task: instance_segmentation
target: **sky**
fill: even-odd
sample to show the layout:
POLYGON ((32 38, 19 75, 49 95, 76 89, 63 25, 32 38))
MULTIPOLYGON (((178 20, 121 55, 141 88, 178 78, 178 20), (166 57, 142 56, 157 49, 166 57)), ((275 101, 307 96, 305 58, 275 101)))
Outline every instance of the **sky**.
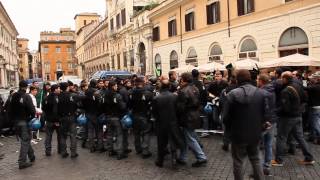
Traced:
POLYGON ((25 38, 29 39, 29 50, 37 50, 41 31, 53 31, 58 32, 61 27, 69 27, 74 29, 74 15, 84 12, 95 12, 104 17, 105 11, 105 0, 0 0, 5 8, 11 19, 15 25, 19 33, 19 38, 25 38))

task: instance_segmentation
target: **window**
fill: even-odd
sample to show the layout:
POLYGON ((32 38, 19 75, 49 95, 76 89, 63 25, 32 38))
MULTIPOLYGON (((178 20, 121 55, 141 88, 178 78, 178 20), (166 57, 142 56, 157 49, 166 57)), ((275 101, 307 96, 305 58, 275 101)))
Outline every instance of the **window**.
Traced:
POLYGON ((285 3, 293 1, 294 0, 285 0, 285 3))
POLYGON ((114 69, 115 67, 115 63, 114 56, 115 55, 111 56, 111 68, 114 69))
POLYGON ((84 25, 88 24, 87 23, 86 19, 85 21, 84 19, 84 25))
POLYGON ((19 54, 19 55, 20 60, 23 56, 22 54, 19 54))
POLYGON ((44 53, 48 53, 49 48, 46 46, 42 48, 42 52, 44 53))
POLYGON ((121 16, 122 26, 126 25, 126 11, 127 10, 123 9, 121 11, 121 16))
POLYGON ((71 70, 73 69, 73 63, 68 63, 68 69, 71 70))
POLYGON ((50 63, 46 63, 45 65, 44 63, 45 72, 50 72, 50 63))
POLYGON ((176 51, 172 51, 170 55, 170 69, 173 69, 178 68, 178 55, 176 51))
POLYGON ((251 38, 246 38, 246 39, 242 41, 240 48, 239 57, 239 59, 244 59, 248 58, 255 59, 257 58, 257 47, 255 41, 251 38))
POLYGON ((159 26, 155 27, 153 29, 153 41, 159 41, 160 39, 160 30, 159 26))
POLYGON ((56 53, 60 53, 61 51, 61 47, 58 47, 57 45, 56 49, 56 53))
POLYGON ((213 24, 220 22, 220 2, 218 1, 216 2, 215 2, 209 5, 208 4, 206 8, 207 12, 207 23, 208 25, 213 24))
POLYGON ((120 54, 117 54, 117 68, 119 71, 121 66, 120 61, 120 54))
POLYGON ((130 66, 133 67, 134 65, 134 51, 132 50, 130 50, 130 66))
POLYGON ((169 21, 168 24, 168 36, 170 37, 178 35, 177 34, 177 28, 176 19, 169 21))
POLYGON ((110 21, 110 30, 113 30, 114 28, 114 20, 112 18, 110 21))
POLYGON ((50 74, 46 74, 46 80, 50 80, 50 74))
POLYGON ((120 14, 117 14, 116 19, 116 26, 118 30, 121 26, 120 23, 120 14))
POLYGON ((56 64, 56 67, 57 71, 62 71, 62 64, 59 60, 56 64))
POLYGON ((124 67, 127 67, 127 53, 125 52, 123 52, 123 57, 124 67))
POLYGON ((19 46, 21 49, 22 45, 23 44, 18 44, 18 48, 19 46))
POLYGON ((68 53, 72 53, 72 48, 71 47, 67 47, 67 51, 68 53))
POLYGON ((185 15, 185 30, 186 32, 191 31, 195 29, 194 22, 195 24, 194 19, 194 12, 191 12, 185 15))
POLYGON ((221 55, 222 57, 222 51, 220 46, 216 44, 215 45, 214 44, 210 50, 209 58, 209 62, 216 61, 220 61, 222 60, 221 55))
POLYGON ((158 53, 155 57, 155 62, 156 74, 158 77, 161 76, 162 72, 161 63, 161 57, 158 53))
POLYGON ((279 48, 280 57, 286 56, 297 53, 308 55, 309 46, 308 42, 308 38, 306 34, 301 28, 295 27, 291 27, 286 30, 285 30, 281 36, 279 43, 279 48))
POLYGON ((194 48, 189 48, 188 54, 185 63, 186 61, 187 66, 189 64, 194 66, 198 66, 197 58, 197 54, 194 48))
POLYGON ((254 12, 254 0, 237 0, 238 10, 238 16, 240 16, 254 12))

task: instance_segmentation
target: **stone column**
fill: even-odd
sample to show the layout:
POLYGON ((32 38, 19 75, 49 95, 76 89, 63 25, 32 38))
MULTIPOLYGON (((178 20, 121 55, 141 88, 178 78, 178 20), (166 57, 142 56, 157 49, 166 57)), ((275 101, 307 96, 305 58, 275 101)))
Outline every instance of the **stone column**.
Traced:
MULTIPOLYGON (((2 68, 4 67, 0 68, 1 82, 1 87, 3 87, 4 89, 5 85, 5 80, 4 75, 5 77, 4 72, 4 68, 2 68)), ((2 65, 0 65, 0 66, 4 66, 2 65)))

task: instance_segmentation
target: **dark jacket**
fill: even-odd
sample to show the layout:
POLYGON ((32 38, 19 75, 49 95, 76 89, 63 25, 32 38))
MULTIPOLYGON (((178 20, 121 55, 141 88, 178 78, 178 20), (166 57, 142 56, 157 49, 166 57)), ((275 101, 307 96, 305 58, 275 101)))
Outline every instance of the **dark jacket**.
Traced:
POLYGON ((164 89, 166 90, 161 90, 160 94, 156 97, 154 99, 152 105, 152 111, 154 116, 156 120, 156 125, 158 132, 158 136, 162 135, 163 134, 167 134, 172 138, 173 142, 181 148, 183 148, 184 144, 184 139, 178 125, 178 122, 176 112, 176 104, 177 96, 169 91, 169 89, 164 89))
POLYGON ((309 107, 320 106, 320 82, 318 82, 318 83, 310 85, 304 89, 307 91, 307 94, 309 98, 308 99, 308 103, 309 107))
POLYGON ((245 84, 228 93, 227 98, 227 102, 224 107, 223 114, 223 121, 226 127, 226 129, 231 135, 231 142, 238 144, 254 144, 258 143, 261 137, 263 125, 266 120, 265 115, 267 108, 265 96, 263 91, 254 86, 250 84, 245 84))
POLYGON ((288 82, 290 83, 281 91, 281 104, 279 110, 278 108, 278 113, 280 117, 301 117, 304 109, 304 107, 303 103, 305 103, 307 99, 306 98, 303 88, 300 84, 292 82, 288 82))
POLYGON ((101 95, 97 89, 90 87, 90 89, 89 87, 85 93, 85 97, 82 102, 85 112, 89 114, 93 114, 98 115, 99 113, 99 103, 102 97, 101 96, 101 95))
POLYGON ((176 92, 178 88, 178 82, 173 80, 170 80, 170 90, 169 88, 170 92, 176 92))
POLYGON ((58 105, 58 112, 59 118, 63 118, 67 116, 74 116, 76 114, 77 106, 77 98, 75 94, 70 92, 61 92, 60 96, 59 94, 58 105))
POLYGON ((266 116, 268 121, 272 123, 276 123, 278 119, 276 112, 276 99, 275 90, 272 84, 269 83, 263 87, 262 87, 264 94, 267 99, 268 110, 266 116))
POLYGON ((218 96, 219 97, 223 89, 224 90, 227 86, 228 88, 228 83, 224 80, 220 80, 222 81, 214 81, 211 83, 210 84, 208 88, 208 92, 209 92, 215 96, 218 96))
POLYGON ((196 79, 193 80, 193 84, 198 90, 199 94, 200 102, 202 106, 205 106, 207 102, 208 94, 206 89, 202 81, 200 81, 196 79))
POLYGON ((107 90, 105 94, 104 101, 105 113, 107 117, 116 117, 121 118, 126 112, 126 104, 123 99, 121 95, 119 93, 111 91, 112 90, 107 90))
POLYGON ((19 90, 19 91, 13 94, 11 98, 11 102, 9 104, 9 117, 15 122, 20 122, 24 121, 29 122, 33 117, 34 119, 36 111, 31 98, 26 92, 25 90, 19 90))
POLYGON ((60 121, 58 113, 58 109, 59 97, 57 94, 51 93, 50 92, 49 96, 45 97, 44 102, 43 100, 42 108, 44 112, 46 115, 46 121, 51 122, 58 122, 60 121))
POLYGON ((151 113, 151 105, 153 98, 153 93, 149 91, 144 88, 140 89, 138 88, 134 88, 131 93, 129 99, 129 108, 134 116, 137 115, 145 117, 150 117, 151 113))
POLYGON ((201 108, 203 106, 201 106, 199 98, 200 96, 198 88, 192 85, 188 85, 180 90, 178 93, 177 104, 178 120, 180 125, 183 127, 191 129, 195 129, 200 128, 201 124, 200 114, 201 108))

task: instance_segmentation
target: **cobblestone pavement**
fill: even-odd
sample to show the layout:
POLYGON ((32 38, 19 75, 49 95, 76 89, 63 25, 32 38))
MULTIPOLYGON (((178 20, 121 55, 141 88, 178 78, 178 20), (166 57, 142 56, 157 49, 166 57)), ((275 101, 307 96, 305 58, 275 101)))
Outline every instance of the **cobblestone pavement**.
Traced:
MULTIPOLYGON (((113 158, 109 157, 104 153, 98 153, 92 154, 86 149, 78 147, 79 157, 74 160, 68 158, 63 160, 55 151, 50 158, 44 155, 44 150, 43 140, 39 143, 33 146, 35 150, 37 158, 35 164, 29 169, 19 170, 17 164, 17 160, 19 144, 15 137, 7 138, 0 138, 0 142, 5 145, 0 147, 0 151, 5 153, 4 159, 0 160, 0 180, 34 180, 38 179, 61 180, 106 180, 110 179, 114 180, 118 179, 139 180, 147 179, 160 180, 172 179, 176 180, 201 179, 209 179, 218 180, 233 179, 232 170, 232 160, 230 154, 221 150, 221 144, 222 138, 217 135, 202 139, 204 145, 204 149, 209 159, 207 166, 200 168, 192 168, 191 164, 194 160, 193 154, 189 154, 188 167, 182 167, 177 170, 171 170, 169 161, 165 164, 164 168, 157 168, 154 164, 155 156, 148 160, 143 160, 133 152, 130 154, 128 159, 119 161, 113 158)), ((298 149, 296 156, 290 156, 286 159, 284 167, 279 167, 273 168, 273 176, 266 178, 272 180, 292 179, 295 180, 315 180, 320 179, 320 168, 319 164, 320 160, 319 156, 320 150, 320 146, 311 145, 311 149, 315 156, 317 162, 312 166, 305 166, 299 165, 297 161, 302 159, 301 153, 298 149)), ((246 179, 249 179, 249 175, 251 170, 249 162, 246 162, 246 179)), ((154 156, 155 154, 155 137, 152 142, 153 146, 154 156)), ((53 142, 53 149, 56 149, 56 142, 53 142)), ((129 145, 133 149, 132 138, 129 145)))

